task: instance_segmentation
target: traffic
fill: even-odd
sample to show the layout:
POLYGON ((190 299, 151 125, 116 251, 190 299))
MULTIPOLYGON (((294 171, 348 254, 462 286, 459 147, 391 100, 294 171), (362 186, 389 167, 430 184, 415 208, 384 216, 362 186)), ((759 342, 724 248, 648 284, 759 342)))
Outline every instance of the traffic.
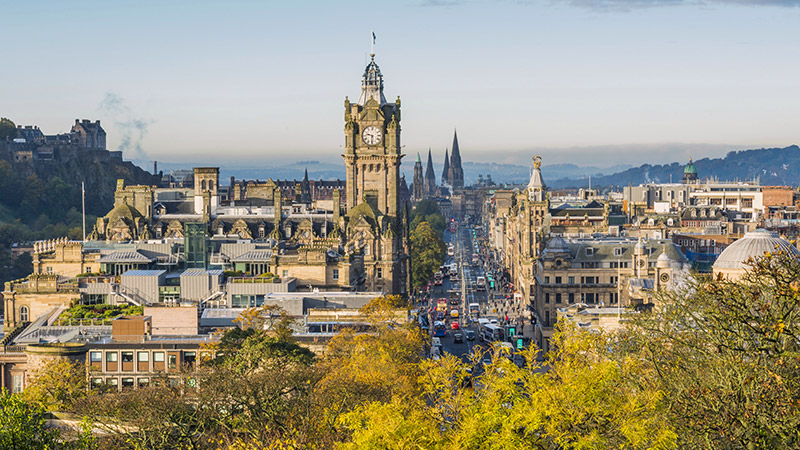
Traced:
POLYGON ((493 262, 481 227, 451 220, 443 235, 448 247, 446 260, 427 285, 417 296, 420 325, 431 334, 430 358, 439 359, 447 353, 460 357, 463 361, 480 360, 485 364, 492 360, 488 356, 494 343, 501 345, 512 360, 521 364, 521 358, 514 355, 529 345, 532 332, 532 327, 500 313, 499 306, 510 298, 508 276, 493 262), (434 323, 428 328, 427 323, 434 323))

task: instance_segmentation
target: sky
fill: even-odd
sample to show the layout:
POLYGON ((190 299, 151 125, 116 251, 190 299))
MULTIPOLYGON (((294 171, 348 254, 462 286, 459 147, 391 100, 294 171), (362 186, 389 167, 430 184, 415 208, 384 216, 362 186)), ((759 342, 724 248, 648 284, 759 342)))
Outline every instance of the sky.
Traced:
POLYGON ((288 1, 13 1, 1 0, 3 15, 0 37, 6 42, 0 77, 0 114, 20 124, 38 125, 47 135, 68 131, 76 118, 102 120, 111 150, 122 148, 126 159, 145 161, 250 163, 299 159, 335 160, 342 153, 344 96, 357 100, 374 29, 376 61, 384 74, 386 99, 402 98, 402 140, 408 164, 430 147, 438 164, 456 128, 464 160, 528 164, 537 152, 547 162, 601 165, 655 163, 721 155, 736 149, 789 146, 800 143, 800 0, 504 0, 288 1))

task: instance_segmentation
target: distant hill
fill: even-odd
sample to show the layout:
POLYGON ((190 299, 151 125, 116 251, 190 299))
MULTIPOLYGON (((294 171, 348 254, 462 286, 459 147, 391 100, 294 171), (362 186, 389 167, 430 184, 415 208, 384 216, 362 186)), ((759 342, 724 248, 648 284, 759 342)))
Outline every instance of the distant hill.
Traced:
MULTIPOLYGON (((732 151, 723 158, 705 158, 694 161, 700 179, 716 178, 722 181, 749 181, 757 178, 762 185, 784 185, 795 186, 800 184, 800 147, 794 145, 784 148, 775 148, 732 151)), ((683 176, 684 167, 688 161, 659 165, 646 164, 605 176, 592 176, 592 185, 599 187, 625 186, 630 184, 637 185, 650 182, 662 183, 671 182, 680 182, 683 176)), ((566 177, 553 179, 543 167, 543 174, 549 187, 559 188, 588 186, 588 178, 566 177)))

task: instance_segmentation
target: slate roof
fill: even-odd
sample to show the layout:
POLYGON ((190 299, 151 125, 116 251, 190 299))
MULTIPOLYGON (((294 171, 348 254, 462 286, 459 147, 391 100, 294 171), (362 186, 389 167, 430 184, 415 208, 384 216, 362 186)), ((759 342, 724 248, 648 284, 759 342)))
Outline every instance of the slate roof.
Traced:
POLYGON ((236 262, 262 262, 267 261, 271 258, 272 254, 272 250, 252 250, 231 259, 231 261, 236 262))
POLYGON ((97 262, 104 263, 130 263, 147 264, 155 261, 155 259, 146 256, 136 251, 116 251, 112 253, 101 257, 97 262))

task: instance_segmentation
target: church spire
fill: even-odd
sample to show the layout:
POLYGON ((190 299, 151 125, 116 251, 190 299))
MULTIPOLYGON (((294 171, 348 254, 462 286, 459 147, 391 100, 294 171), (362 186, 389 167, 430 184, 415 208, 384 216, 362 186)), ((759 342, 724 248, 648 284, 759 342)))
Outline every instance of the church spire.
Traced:
POLYGON ((454 129, 454 136, 452 150, 450 157, 449 180, 451 186, 455 189, 464 187, 464 179, 459 148, 456 131, 454 129))
POLYGON ((430 148, 429 149, 427 164, 425 175, 425 197, 431 197, 435 196, 436 192, 436 183, 434 169, 432 159, 432 154, 430 148))
POLYGON ((442 185, 450 185, 449 174, 450 169, 449 158, 448 149, 446 148, 444 163, 444 166, 442 176, 442 185))

